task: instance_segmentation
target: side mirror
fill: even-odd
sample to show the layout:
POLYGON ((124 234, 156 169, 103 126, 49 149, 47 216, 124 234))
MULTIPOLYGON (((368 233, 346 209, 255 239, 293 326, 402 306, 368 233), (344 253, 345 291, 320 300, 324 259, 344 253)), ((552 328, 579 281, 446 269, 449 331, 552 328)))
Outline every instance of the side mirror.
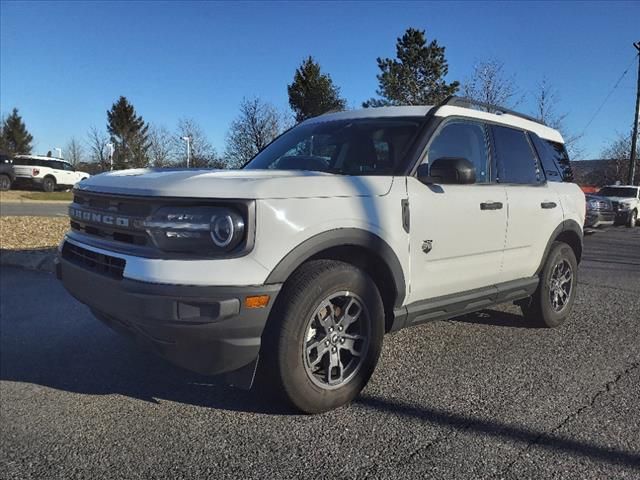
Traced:
POLYGON ((423 164, 418 167, 417 174, 418 180, 426 184, 472 184, 476 182, 476 174, 474 165, 468 160, 464 158, 450 157, 438 158, 429 165, 423 164))

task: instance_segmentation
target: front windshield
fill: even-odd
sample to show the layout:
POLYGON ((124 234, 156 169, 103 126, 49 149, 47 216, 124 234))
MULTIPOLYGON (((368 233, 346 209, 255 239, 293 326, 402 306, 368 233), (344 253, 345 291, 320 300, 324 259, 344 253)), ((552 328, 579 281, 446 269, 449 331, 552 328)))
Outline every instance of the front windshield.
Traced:
POLYGON ((605 187, 598 191, 598 195, 609 197, 622 197, 635 198, 637 195, 637 189, 629 187, 605 187))
POLYGON ((244 168, 249 169, 297 170, 316 171, 347 175, 393 175, 403 170, 403 161, 406 151, 413 141, 424 118, 402 117, 400 118, 373 118, 307 123, 295 127, 277 139, 252 159, 244 168))

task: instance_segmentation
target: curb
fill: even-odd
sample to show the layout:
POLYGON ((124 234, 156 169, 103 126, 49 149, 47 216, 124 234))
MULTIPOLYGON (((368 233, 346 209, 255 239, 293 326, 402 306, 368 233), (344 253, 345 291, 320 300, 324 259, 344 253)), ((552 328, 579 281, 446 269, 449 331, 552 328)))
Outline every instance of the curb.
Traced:
POLYGON ((55 272, 55 261, 57 254, 56 248, 31 251, 25 250, 10 250, 0 249, 0 265, 18 267, 30 270, 42 271, 51 273, 55 272))

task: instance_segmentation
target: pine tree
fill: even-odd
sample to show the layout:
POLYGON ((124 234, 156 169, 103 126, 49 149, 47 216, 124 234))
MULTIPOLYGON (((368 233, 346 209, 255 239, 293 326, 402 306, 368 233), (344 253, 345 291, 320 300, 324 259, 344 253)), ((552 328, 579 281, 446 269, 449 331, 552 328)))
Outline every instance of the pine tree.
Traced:
POLYGON ((448 64, 445 57, 445 47, 440 46, 435 39, 427 44, 424 30, 409 28, 402 37, 397 39, 396 48, 397 59, 385 58, 378 58, 377 62, 381 72, 377 76, 379 83, 379 87, 376 93, 383 98, 377 99, 371 99, 363 103, 363 107, 369 107, 387 105, 432 105, 438 103, 456 92, 459 87, 459 82, 447 83, 444 78, 448 75, 448 64))
POLYGON ((306 119, 331 111, 343 110, 347 102, 340 95, 339 88, 333 84, 331 77, 327 74, 322 73, 319 63, 315 62, 313 58, 310 56, 302 62, 302 63, 295 73, 293 83, 288 86, 289 103, 296 116, 296 120, 300 122, 306 119))
POLYGON ((30 154, 32 150, 32 145, 33 137, 28 131, 24 122, 18 112, 17 108, 14 108, 11 114, 6 117, 2 123, 0 138, 0 149, 10 156, 18 154, 30 154))
POLYGON ((114 165, 114 169, 133 168, 139 168, 148 166, 149 162, 148 154, 149 144, 148 132, 149 126, 144 121, 142 117, 137 114, 132 104, 122 95, 107 113, 108 121, 107 128, 111 141, 114 145, 114 153, 113 157, 114 165))

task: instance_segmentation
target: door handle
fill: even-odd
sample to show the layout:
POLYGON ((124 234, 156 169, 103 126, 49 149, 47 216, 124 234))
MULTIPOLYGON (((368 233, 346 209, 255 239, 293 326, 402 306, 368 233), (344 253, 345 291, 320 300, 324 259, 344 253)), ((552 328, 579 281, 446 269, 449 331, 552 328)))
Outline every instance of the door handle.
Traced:
POLYGON ((557 207, 557 204, 554 202, 542 202, 541 204, 541 208, 544 209, 551 209, 557 207))
POLYGON ((480 209, 483 210, 498 210, 503 208, 503 203, 501 202, 484 202, 480 204, 480 209))

